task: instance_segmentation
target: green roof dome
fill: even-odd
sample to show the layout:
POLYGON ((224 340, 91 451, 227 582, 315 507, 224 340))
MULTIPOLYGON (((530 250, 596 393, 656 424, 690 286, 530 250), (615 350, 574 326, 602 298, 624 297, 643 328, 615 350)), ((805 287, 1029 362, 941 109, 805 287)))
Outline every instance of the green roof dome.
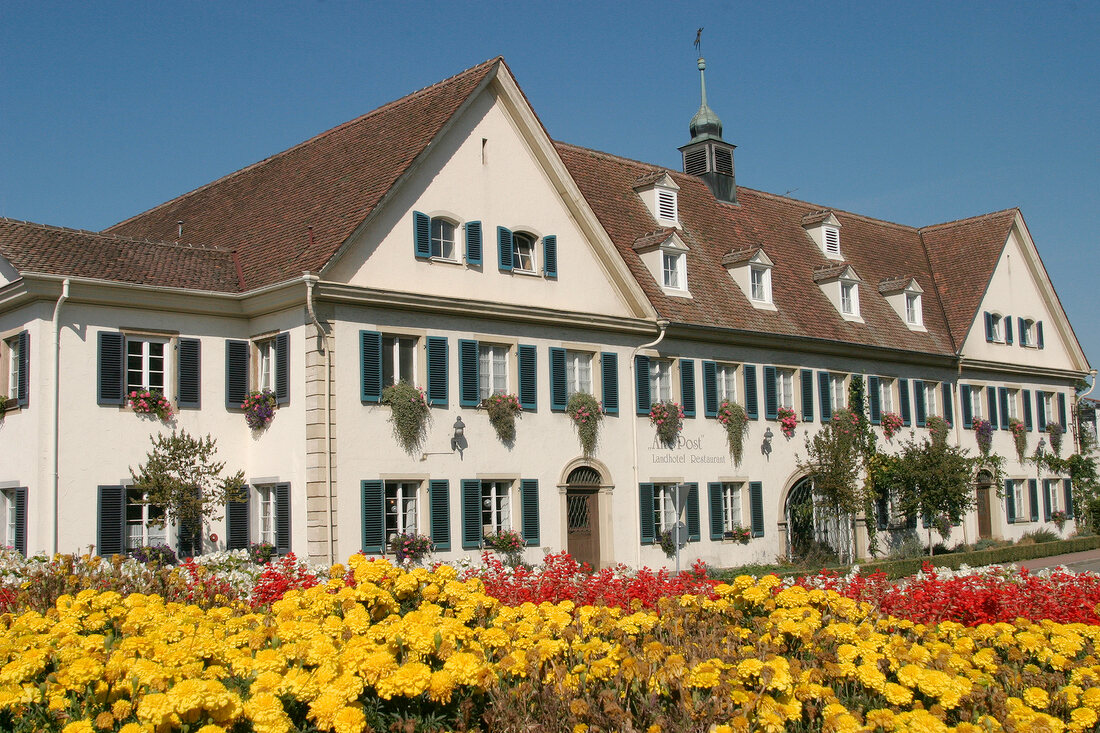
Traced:
POLYGON ((701 106, 691 120, 689 130, 693 142, 711 137, 722 138, 722 124, 718 115, 707 105, 705 82, 705 60, 701 57, 698 61, 698 67, 700 71, 701 89, 701 106))

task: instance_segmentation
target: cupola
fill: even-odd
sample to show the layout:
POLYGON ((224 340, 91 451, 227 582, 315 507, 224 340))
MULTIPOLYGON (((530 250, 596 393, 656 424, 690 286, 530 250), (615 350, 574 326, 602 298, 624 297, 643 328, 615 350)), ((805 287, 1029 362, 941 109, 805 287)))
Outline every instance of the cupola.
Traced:
POLYGON ((679 148, 683 157, 683 169, 686 174, 701 178, 719 201, 737 204, 733 152, 736 146, 722 140, 722 124, 720 119, 707 103, 705 83, 705 59, 698 58, 701 87, 701 106, 691 120, 689 130, 692 137, 688 144, 679 148))

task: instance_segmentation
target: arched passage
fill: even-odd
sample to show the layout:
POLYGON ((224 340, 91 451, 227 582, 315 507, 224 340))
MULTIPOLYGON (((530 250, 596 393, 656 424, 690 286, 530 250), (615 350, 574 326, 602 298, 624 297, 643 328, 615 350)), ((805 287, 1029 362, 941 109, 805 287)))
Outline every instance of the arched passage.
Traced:
POLYGON ((587 563, 596 570, 601 567, 601 546, 602 538, 601 505, 601 494, 607 495, 612 487, 606 483, 606 474, 594 460, 572 463, 567 467, 564 482, 566 549, 576 561, 587 563))

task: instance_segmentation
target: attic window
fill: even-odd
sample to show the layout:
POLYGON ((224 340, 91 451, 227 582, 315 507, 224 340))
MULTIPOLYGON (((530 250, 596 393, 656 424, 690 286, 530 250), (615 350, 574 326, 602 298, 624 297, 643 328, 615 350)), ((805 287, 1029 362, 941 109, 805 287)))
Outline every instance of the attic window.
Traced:
POLYGON ((827 255, 840 255, 840 236, 837 227, 823 227, 824 243, 824 250, 827 255))
POLYGON ((677 193, 673 190, 658 188, 656 192, 657 196, 658 218, 675 222, 678 217, 678 208, 677 193))

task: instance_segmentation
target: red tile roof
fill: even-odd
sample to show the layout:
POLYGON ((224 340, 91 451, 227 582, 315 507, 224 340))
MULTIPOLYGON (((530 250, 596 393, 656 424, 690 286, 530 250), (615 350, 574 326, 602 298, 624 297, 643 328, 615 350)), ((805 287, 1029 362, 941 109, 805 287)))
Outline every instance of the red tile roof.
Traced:
POLYGON ((239 286, 233 253, 224 249, 195 247, 187 244, 142 241, 120 236, 47 226, 8 219, 0 217, 0 253, 17 271, 102 279, 159 286, 226 292, 236 292, 239 286))
POLYGON ((173 238, 181 220, 188 240, 237 251, 247 290, 299 276, 303 270, 319 271, 371 212, 438 134, 442 127, 503 60, 498 57, 388 104, 293 147, 109 228, 110 233, 160 240, 173 238), (313 226, 314 246, 308 247, 308 227, 313 226))

